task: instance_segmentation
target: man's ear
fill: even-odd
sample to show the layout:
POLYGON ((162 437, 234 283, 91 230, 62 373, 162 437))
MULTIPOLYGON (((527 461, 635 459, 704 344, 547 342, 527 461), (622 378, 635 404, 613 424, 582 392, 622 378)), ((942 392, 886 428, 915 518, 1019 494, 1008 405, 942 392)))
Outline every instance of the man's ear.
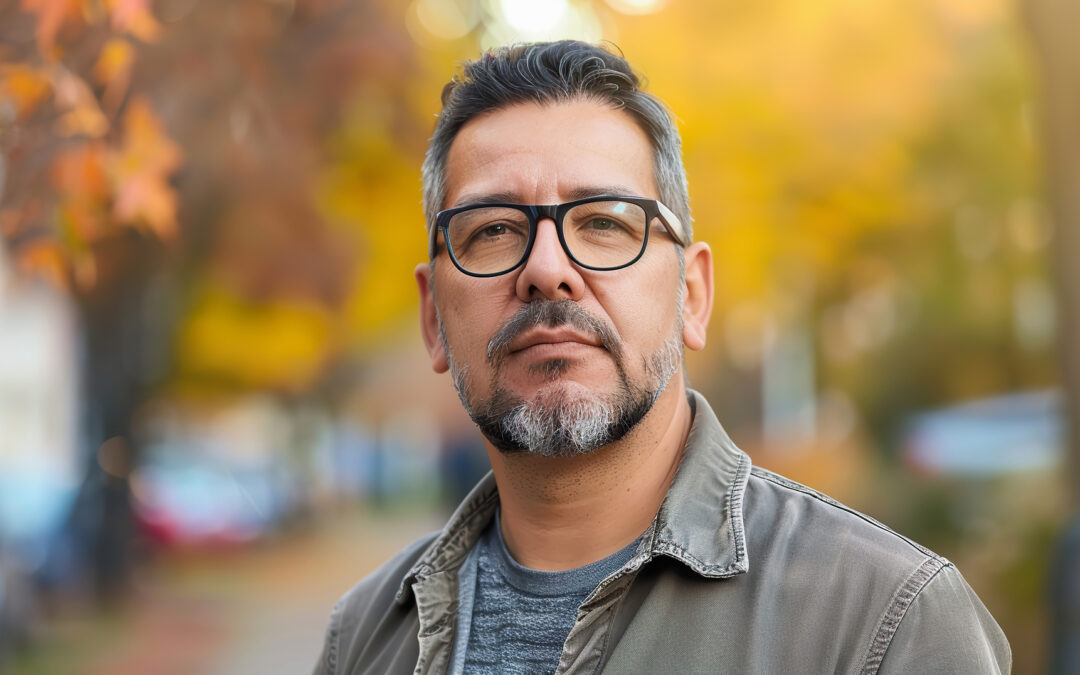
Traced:
POLYGON ((685 345, 692 350, 702 350, 706 343, 706 333, 712 310, 714 287, 712 253, 706 242, 696 242, 685 249, 686 289, 683 306, 683 336, 685 345))
POLYGON ((444 373, 448 371, 448 364, 443 343, 439 335, 438 319, 431 279, 432 269, 430 263, 422 263, 416 266, 414 273, 418 284, 420 299, 420 326, 422 335, 432 363, 433 370, 437 373, 444 373))

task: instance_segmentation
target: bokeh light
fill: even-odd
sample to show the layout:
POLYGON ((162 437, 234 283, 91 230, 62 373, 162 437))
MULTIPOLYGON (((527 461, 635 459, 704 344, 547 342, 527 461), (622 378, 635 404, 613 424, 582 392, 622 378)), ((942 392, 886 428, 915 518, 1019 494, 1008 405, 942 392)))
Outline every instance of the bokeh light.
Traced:
POLYGON ((454 40, 464 37, 473 30, 479 20, 479 12, 475 3, 470 0, 459 1, 453 0, 415 0, 409 7, 408 16, 411 20, 414 16, 420 27, 434 37, 444 40, 454 40))
POLYGON ((630 15, 648 14, 656 12, 663 8, 667 4, 667 0, 606 0, 607 4, 617 11, 630 15))

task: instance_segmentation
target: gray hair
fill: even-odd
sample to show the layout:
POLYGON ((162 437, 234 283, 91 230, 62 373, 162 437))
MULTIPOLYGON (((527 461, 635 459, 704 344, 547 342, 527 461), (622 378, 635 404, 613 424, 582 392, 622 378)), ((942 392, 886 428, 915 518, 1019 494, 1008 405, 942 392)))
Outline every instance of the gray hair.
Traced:
POLYGON ((645 132, 653 148, 653 170, 661 202, 668 206, 683 223, 689 241, 693 237, 686 176, 682 161, 681 137, 663 101, 641 89, 643 84, 624 58, 601 47, 582 42, 566 40, 555 42, 522 44, 503 47, 484 53, 480 58, 464 63, 462 75, 457 75, 442 89, 442 108, 422 166, 423 203, 428 229, 432 228, 445 198, 446 164, 451 145, 460 129, 475 116, 517 103, 551 104, 581 98, 596 101, 629 113, 645 132))

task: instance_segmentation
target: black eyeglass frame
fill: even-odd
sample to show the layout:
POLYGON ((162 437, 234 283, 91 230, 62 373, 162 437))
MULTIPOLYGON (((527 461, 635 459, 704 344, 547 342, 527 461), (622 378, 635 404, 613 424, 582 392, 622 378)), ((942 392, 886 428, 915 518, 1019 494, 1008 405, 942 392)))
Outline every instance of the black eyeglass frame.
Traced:
POLYGON ((555 224, 559 241, 563 250, 571 261, 582 268, 597 271, 614 271, 634 265, 643 255, 646 249, 653 220, 658 218, 675 242, 684 247, 689 245, 683 225, 677 216, 662 202, 650 198, 615 195, 601 195, 553 205, 530 205, 502 202, 468 204, 437 212, 435 226, 431 228, 429 243, 429 256, 433 261, 437 252, 437 233, 442 231, 448 254, 457 269, 468 276, 483 278, 499 276, 512 272, 528 260, 535 241, 539 222, 545 219, 552 219, 555 224), (563 218, 572 208, 585 204, 604 201, 620 201, 633 204, 641 208, 646 214, 646 226, 640 251, 629 262, 613 267, 587 265, 577 259, 570 250, 566 242, 563 230, 563 218), (516 263, 505 270, 491 273, 478 273, 467 270, 456 258, 448 234, 448 230, 451 218, 460 213, 471 210, 490 207, 512 208, 525 213, 529 220, 529 233, 527 242, 521 257, 516 263))

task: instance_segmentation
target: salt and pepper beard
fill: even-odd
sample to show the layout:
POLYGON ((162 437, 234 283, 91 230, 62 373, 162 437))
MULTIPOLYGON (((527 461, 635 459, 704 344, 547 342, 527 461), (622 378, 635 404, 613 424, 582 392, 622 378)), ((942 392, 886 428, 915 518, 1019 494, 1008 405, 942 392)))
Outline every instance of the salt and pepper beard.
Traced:
MULTIPOLYGON (((488 343, 487 360, 492 367, 491 396, 474 402, 467 382, 468 368, 455 362, 446 337, 444 324, 439 316, 439 332, 457 393, 465 409, 487 439, 500 451, 506 453, 526 452, 551 457, 582 455, 621 439, 646 416, 680 366, 682 354, 681 323, 658 351, 641 361, 645 382, 636 384, 627 376, 621 339, 611 325, 591 315, 571 300, 537 300, 522 306, 488 343), (572 364, 564 359, 552 359, 530 366, 530 371, 547 377, 553 386, 540 388, 531 399, 525 399, 499 386, 499 375, 513 339, 523 331, 541 325, 550 327, 569 326, 597 337, 614 362, 618 380, 616 391, 605 395, 574 394, 556 383, 572 364)), ((682 314, 680 296, 677 317, 682 314)))

